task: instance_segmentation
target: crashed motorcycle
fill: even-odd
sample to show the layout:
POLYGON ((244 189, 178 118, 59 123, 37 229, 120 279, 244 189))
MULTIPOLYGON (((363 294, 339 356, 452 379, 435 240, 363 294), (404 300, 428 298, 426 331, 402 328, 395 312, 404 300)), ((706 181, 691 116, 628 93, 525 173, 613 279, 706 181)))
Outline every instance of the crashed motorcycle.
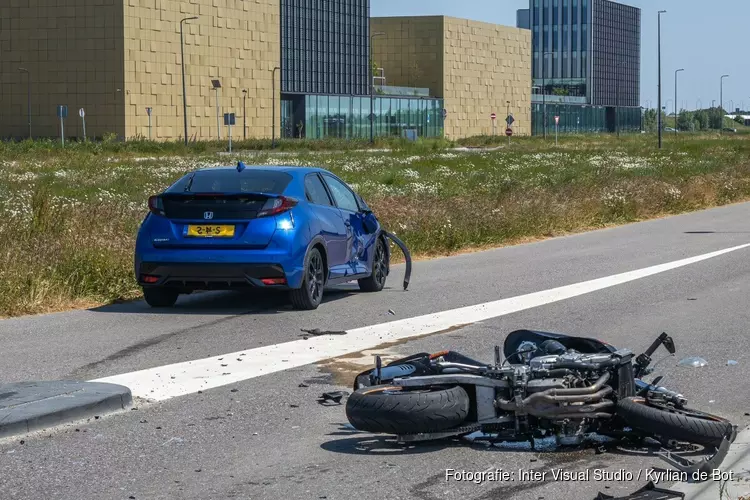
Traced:
POLYGON ((554 436, 560 446, 580 445, 588 435, 595 434, 616 438, 654 439, 668 447, 668 443, 683 442, 718 449, 713 457, 697 463, 662 449, 661 457, 675 467, 687 472, 715 468, 723 459, 738 430, 726 419, 689 408, 683 395, 658 385, 663 376, 648 384, 642 378, 653 372, 652 356, 661 345, 673 356, 676 350, 672 338, 665 333, 661 334, 642 355, 635 356, 631 350, 618 348, 596 339, 530 330, 515 330, 505 338, 502 360, 499 346, 495 347, 494 364, 482 363, 451 350, 434 353, 421 353, 393 361, 385 366, 378 356, 374 368, 358 374, 346 406, 346 416, 354 428, 365 432, 395 434, 401 442, 438 439, 475 433, 494 434, 497 441, 528 441, 534 447, 534 440, 554 436))

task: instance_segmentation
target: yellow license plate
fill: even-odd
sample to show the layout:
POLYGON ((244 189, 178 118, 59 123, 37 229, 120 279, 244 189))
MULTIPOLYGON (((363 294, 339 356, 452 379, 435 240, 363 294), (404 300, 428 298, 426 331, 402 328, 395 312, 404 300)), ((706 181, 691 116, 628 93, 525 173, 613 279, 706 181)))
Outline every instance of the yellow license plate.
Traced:
POLYGON ((198 237, 232 237, 235 233, 235 227, 232 225, 188 225, 187 236, 198 237))

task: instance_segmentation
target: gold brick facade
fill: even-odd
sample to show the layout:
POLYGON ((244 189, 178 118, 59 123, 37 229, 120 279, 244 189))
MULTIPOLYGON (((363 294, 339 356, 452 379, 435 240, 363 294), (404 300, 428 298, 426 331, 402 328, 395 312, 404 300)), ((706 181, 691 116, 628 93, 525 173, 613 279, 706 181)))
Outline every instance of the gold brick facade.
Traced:
POLYGON ((0 5, 0 138, 28 136, 27 95, 27 74, 20 72, 19 66, 29 70, 31 76, 32 110, 32 135, 37 136, 60 136, 60 126, 56 114, 57 105, 67 105, 69 114, 64 123, 65 135, 69 137, 82 136, 82 122, 78 115, 78 109, 85 108, 87 135, 103 135, 108 132, 122 134, 124 127, 124 109, 122 105, 123 71, 122 5, 112 1, 82 0, 70 0, 65 7, 59 0, 1 0, 0 5))
POLYGON ((491 135, 493 131, 490 115, 493 111, 497 114, 496 134, 504 134, 504 120, 508 106, 516 121, 513 125, 514 135, 530 135, 531 103, 531 31, 522 29, 442 16, 375 18, 371 20, 372 31, 386 33, 373 39, 373 60, 384 69, 387 85, 429 87, 432 95, 443 98, 447 116, 445 120, 445 136, 452 139, 478 135, 491 135))
MULTIPOLYGON (((272 71, 280 62, 279 22, 280 0, 68 0, 69 6, 61 7, 58 0, 4 0, 0 8, 0 137, 25 137, 28 133, 26 110, 27 95, 26 75, 18 71, 18 67, 27 67, 32 73, 32 132, 34 136, 59 136, 59 123, 54 112, 58 104, 68 104, 69 116, 65 123, 66 136, 80 136, 82 131, 77 109, 86 108, 87 135, 101 137, 109 133, 129 138, 149 136, 147 106, 152 108, 152 138, 159 140, 179 139, 184 136, 180 42, 180 19, 197 15, 199 19, 184 24, 189 137, 201 140, 217 139, 216 94, 211 88, 211 79, 220 79, 222 86, 219 93, 220 114, 233 111, 237 117, 232 137, 241 139, 243 131, 243 89, 247 89, 247 137, 270 137, 272 120, 272 71)), ((280 105, 278 98, 279 71, 276 75, 277 131, 280 105)), ((221 117, 221 140, 227 140, 227 130, 221 117)))
MULTIPOLYGON (((219 91, 221 139, 226 140, 228 131, 223 122, 223 113, 235 112, 236 124, 231 131, 234 139, 242 138, 243 118, 243 89, 247 89, 247 135, 251 138, 271 136, 272 118, 272 69, 280 65, 279 0, 125 0, 124 33, 125 47, 126 129, 127 137, 148 136, 147 107, 152 107, 152 134, 159 139, 176 139, 184 136, 179 20, 196 15, 199 19, 184 23, 185 57, 188 115, 188 136, 200 140, 217 139, 216 94, 211 85, 211 79, 219 79, 222 87, 219 91)), ((276 119, 277 137, 279 128, 279 70, 276 74, 276 119)))

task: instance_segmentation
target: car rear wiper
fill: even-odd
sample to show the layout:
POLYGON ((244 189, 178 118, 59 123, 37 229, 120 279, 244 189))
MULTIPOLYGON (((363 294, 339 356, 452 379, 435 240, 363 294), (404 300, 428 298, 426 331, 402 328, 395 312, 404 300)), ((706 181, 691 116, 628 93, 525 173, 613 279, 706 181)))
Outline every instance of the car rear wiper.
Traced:
POLYGON ((193 174, 189 179, 189 180, 184 189, 184 192, 186 192, 190 191, 194 178, 195 174, 193 174))

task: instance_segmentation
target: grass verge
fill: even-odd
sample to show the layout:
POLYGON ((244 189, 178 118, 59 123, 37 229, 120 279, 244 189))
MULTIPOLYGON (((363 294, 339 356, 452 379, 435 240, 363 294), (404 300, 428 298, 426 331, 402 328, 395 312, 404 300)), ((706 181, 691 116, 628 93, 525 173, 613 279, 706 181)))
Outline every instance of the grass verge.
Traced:
MULTIPOLYGON (((0 316, 16 316, 105 303, 140 296, 132 275, 134 237, 145 212, 147 198, 194 168, 234 163, 239 159, 258 164, 316 165, 328 168, 352 184, 378 214, 384 225, 405 241, 415 256, 430 257, 498 246, 690 211, 750 199, 750 141, 747 136, 685 135, 665 141, 664 149, 656 150, 653 136, 613 136, 562 137, 558 146, 538 138, 513 138, 511 146, 490 152, 458 152, 447 150, 447 142, 402 145, 389 152, 330 151, 323 156, 307 151, 291 151, 282 157, 261 152, 219 157, 209 148, 203 152, 166 145, 147 153, 126 142, 119 151, 111 144, 87 145, 63 150, 35 143, 0 144, 0 255, 5 266, 0 267, 0 316)), ((469 145, 500 144, 499 138, 474 138, 462 142, 469 145)))

